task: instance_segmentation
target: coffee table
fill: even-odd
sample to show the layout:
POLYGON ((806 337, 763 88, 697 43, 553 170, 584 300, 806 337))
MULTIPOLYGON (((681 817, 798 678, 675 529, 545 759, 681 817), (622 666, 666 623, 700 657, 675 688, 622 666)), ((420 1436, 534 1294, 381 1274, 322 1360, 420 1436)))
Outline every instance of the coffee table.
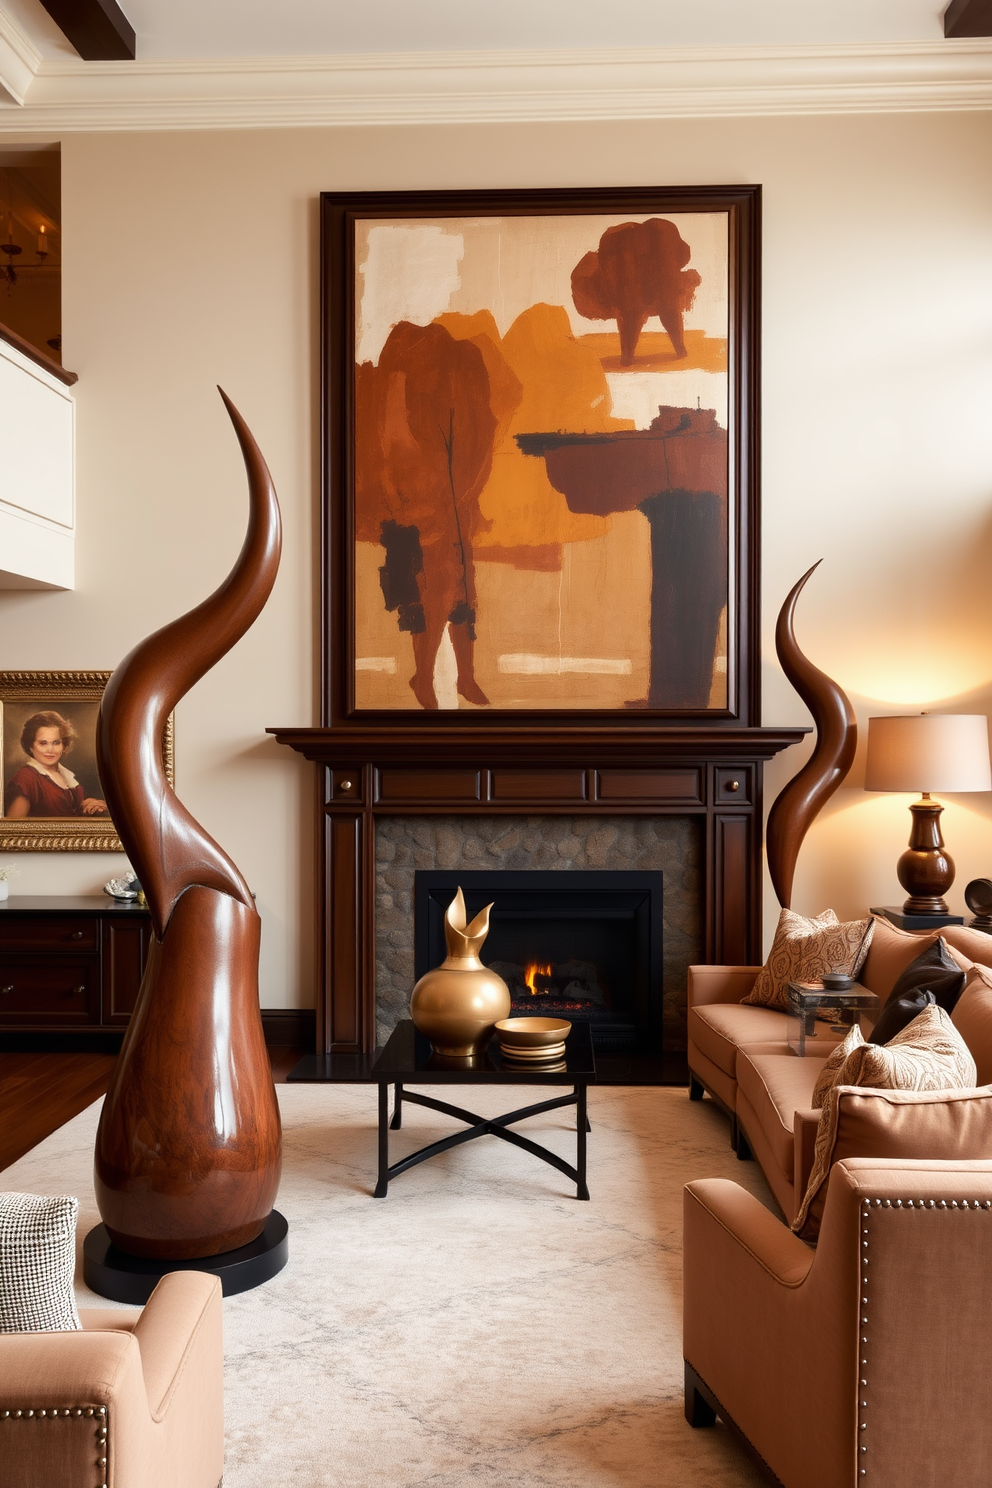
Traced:
POLYGON ((576 1184, 577 1199, 590 1199, 586 1179, 587 1087, 596 1080, 591 1034, 587 1024, 575 1024, 567 1039, 564 1069, 521 1067, 503 1058, 497 1034, 470 1067, 435 1055, 428 1039, 417 1031, 411 1019, 397 1025, 372 1068, 371 1079, 379 1085, 378 1124, 378 1177, 374 1197, 386 1198, 389 1182, 413 1166, 478 1137, 491 1134, 549 1163, 576 1184), (489 1119, 406 1087, 410 1084, 423 1085, 572 1086, 567 1093, 489 1119), (414 1103, 450 1116, 467 1124, 467 1129, 434 1142, 389 1166, 388 1130, 401 1128, 403 1103, 414 1103), (576 1105, 577 1159, 574 1167, 553 1152, 509 1128, 524 1119, 565 1106, 576 1105), (389 1116, 389 1086, 394 1087, 394 1115, 389 1116))

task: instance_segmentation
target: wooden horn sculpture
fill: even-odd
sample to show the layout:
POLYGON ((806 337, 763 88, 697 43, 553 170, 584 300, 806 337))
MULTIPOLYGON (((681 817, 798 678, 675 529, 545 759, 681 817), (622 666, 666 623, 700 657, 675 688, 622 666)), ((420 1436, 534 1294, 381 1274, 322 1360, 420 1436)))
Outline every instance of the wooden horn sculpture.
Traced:
POLYGON ((849 773, 857 747, 857 725, 850 701, 838 685, 806 658, 797 644, 794 631, 794 615, 798 597, 819 563, 810 568, 792 589, 781 608, 776 627, 776 650, 785 674, 812 713, 816 729, 816 743, 810 759, 777 796, 769 814, 766 836, 768 866, 776 894, 783 908, 790 908, 795 867, 801 844, 816 815, 849 773))
POLYGON ((180 803, 164 775, 162 733, 175 703, 245 634, 270 596, 282 548, 279 508, 268 469, 244 421, 221 390, 244 456, 250 493, 250 517, 244 545, 230 576, 206 601, 140 643, 117 667, 102 698, 97 738, 100 775, 113 819, 149 903, 154 937, 135 1008, 105 1102, 96 1141, 95 1170, 98 1205, 111 1241, 133 1256, 172 1259, 210 1257, 246 1245, 260 1234, 273 1207, 281 1169, 281 1126, 259 1011, 257 974, 261 924, 250 890, 232 861, 180 803))

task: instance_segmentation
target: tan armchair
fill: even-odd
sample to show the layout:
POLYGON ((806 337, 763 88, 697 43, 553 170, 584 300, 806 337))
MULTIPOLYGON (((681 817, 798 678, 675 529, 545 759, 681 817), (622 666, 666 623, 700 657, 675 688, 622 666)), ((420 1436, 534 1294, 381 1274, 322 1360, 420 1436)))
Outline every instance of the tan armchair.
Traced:
POLYGON ((684 1343, 687 1421, 701 1427, 719 1417, 785 1488, 989 1488, 992 1440, 992 1161, 953 1162, 847 1159, 833 1166, 818 1248, 812 1251, 753 1197, 728 1180, 700 1180, 687 1186, 684 1203, 684 1343))
POLYGON ((196 1488, 217 1488, 223 1472, 223 1370, 221 1287, 217 1278, 193 1271, 169 1273, 159 1283, 143 1310, 80 1310, 82 1332, 0 1334, 0 1483, 3 1488, 196 1488))

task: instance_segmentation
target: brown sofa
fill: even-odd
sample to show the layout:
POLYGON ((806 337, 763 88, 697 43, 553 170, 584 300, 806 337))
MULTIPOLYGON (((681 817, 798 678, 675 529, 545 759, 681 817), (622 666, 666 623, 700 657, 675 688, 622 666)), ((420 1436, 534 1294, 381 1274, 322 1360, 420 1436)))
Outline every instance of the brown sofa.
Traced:
POLYGON ((684 1209, 684 1342, 687 1418, 693 1426, 711 1425, 716 1413, 784 1488, 945 1488, 988 1488, 992 1454, 992 1162, 927 1162, 877 1159, 841 1160, 831 1171, 819 1246, 812 1251, 739 1185, 715 1178, 687 1185, 684 1209))
MULTIPOLYGON (((804 1195, 812 1167, 819 1111, 811 1109, 812 1092, 823 1058, 838 1040, 822 1023, 805 1059, 796 1056, 788 1047, 788 1014, 767 1008, 740 1005, 761 968, 736 966, 691 966, 688 981, 688 1057, 691 1099, 701 1099, 705 1089, 731 1117, 731 1141, 741 1158, 755 1156, 788 1223, 793 1220, 804 1195)), ((901 971, 935 938, 935 932, 901 933, 886 925, 878 926, 859 980, 884 1002, 901 971)), ((939 934, 966 967, 976 962, 992 966, 992 936, 960 926, 945 926, 939 934)), ((959 1026, 977 1063, 979 1084, 992 1083, 992 1007, 987 1016, 973 1017, 959 1026)))
POLYGON ((0 1480, 5 1488, 189 1488, 217 1488, 223 1471, 223 1372, 221 1287, 217 1278, 193 1271, 169 1273, 161 1280, 143 1310, 80 1310, 82 1331, 0 1334, 0 1480))

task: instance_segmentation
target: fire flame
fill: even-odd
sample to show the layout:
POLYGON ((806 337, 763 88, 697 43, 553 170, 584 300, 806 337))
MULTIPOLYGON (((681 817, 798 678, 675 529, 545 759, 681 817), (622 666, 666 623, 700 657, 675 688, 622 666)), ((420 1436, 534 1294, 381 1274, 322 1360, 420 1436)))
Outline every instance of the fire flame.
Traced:
POLYGON ((550 976, 552 972, 552 965, 532 962, 527 964, 524 970, 524 980, 531 996, 539 995, 539 990, 536 984, 536 976, 550 976))

